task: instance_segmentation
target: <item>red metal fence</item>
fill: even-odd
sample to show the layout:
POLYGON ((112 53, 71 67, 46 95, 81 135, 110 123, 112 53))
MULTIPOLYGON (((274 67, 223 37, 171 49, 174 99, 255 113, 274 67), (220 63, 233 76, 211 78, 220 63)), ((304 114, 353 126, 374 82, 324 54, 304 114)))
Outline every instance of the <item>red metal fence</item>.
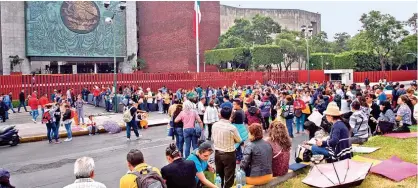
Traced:
POLYGON ((367 77, 370 81, 371 82, 378 82, 380 78, 381 79, 387 78, 387 81, 402 81, 413 80, 417 80, 417 70, 402 70, 398 71, 380 71, 360 72, 354 72, 354 82, 364 82, 365 78, 367 77))
MULTIPOLYGON (((118 86, 127 86, 138 85, 144 88, 150 88, 155 91, 157 89, 166 86, 170 89, 175 90, 179 88, 190 89, 199 85, 203 87, 211 86, 216 87, 231 86, 235 80, 238 85, 247 85, 254 84, 256 80, 263 82, 271 79, 279 83, 300 82, 307 82, 308 74, 306 69, 301 71, 291 71, 281 72, 277 71, 269 72, 216 72, 194 73, 145 73, 123 74, 117 74, 117 78, 118 86)), ((65 91, 70 88, 74 89, 76 93, 80 92, 86 86, 89 90, 94 86, 113 86, 113 74, 97 74, 55 75, 35 75, 35 85, 32 85, 32 75, 16 75, 0 76, 0 94, 5 93, 13 92, 13 98, 16 100, 21 89, 25 89, 26 95, 36 90, 41 94, 45 93, 51 94, 54 89, 65 91)), ((381 78, 386 77, 388 81, 417 80, 417 70, 410 70, 408 71, 392 71, 354 72, 354 82, 363 82, 367 76, 371 82, 376 82, 381 78)), ((310 70, 310 78, 311 82, 321 82, 326 80, 323 70, 310 70)))

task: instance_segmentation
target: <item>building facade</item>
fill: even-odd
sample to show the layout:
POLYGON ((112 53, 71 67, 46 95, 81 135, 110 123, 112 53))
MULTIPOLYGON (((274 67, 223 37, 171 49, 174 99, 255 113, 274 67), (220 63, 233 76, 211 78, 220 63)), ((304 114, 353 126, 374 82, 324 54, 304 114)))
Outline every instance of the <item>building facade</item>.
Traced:
POLYGON ((221 34, 225 33, 230 27, 234 25, 234 19, 244 18, 249 20, 258 14, 270 17, 275 21, 281 25, 283 29, 286 29, 294 31, 300 31, 302 25, 312 25, 313 29, 313 34, 320 33, 321 29, 321 16, 319 13, 315 13, 302 10, 294 9, 266 9, 244 8, 239 8, 225 5, 221 5, 220 8, 221 30, 221 34))
MULTIPOLYGON (((7 75, 13 72, 20 72, 24 74, 39 73, 59 73, 63 74, 80 73, 106 73, 114 71, 114 58, 117 63, 116 72, 128 73, 133 72, 137 65, 137 59, 141 58, 147 63, 144 72, 195 72, 197 67, 196 54, 196 43, 194 29, 194 1, 178 1, 174 2, 166 1, 127 1, 126 10, 115 14, 113 24, 106 24, 105 19, 113 15, 113 10, 117 10, 119 2, 112 1, 109 9, 105 9, 102 1, 8 1, 0 1, 0 8, 0 70, 0 74, 7 75), (10 65, 13 57, 19 57, 20 63, 14 66, 10 65)), ((200 71, 218 71, 216 66, 206 66, 204 62, 204 51, 214 48, 218 43, 219 36, 235 23, 232 22, 237 18, 250 18, 259 13, 271 17, 285 28, 292 30, 298 30, 301 25, 313 25, 315 34, 321 29, 320 14, 299 10, 244 9, 222 5, 217 1, 202 1, 200 5, 202 14, 199 31, 199 37, 200 71)))

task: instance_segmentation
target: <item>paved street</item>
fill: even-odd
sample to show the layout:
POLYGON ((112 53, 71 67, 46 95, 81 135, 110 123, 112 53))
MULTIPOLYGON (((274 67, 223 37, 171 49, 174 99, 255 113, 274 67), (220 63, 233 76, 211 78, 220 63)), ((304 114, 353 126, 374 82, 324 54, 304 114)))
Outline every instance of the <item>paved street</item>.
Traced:
MULTIPOLYGON (((156 126, 140 132, 144 137, 139 140, 126 141, 125 132, 113 135, 109 134, 102 134, 95 136, 89 136, 75 137, 72 142, 59 144, 49 144, 45 141, 32 143, 21 144, 15 147, 0 147, 0 166, 10 170, 12 175, 11 181, 16 187, 29 188, 41 187, 50 188, 59 188, 71 183, 75 180, 73 173, 73 165, 76 159, 83 156, 88 156, 93 157, 96 163, 95 179, 106 184, 107 187, 114 188, 119 187, 119 179, 127 172, 126 159, 126 155, 129 150, 135 148, 139 149, 143 151, 146 162, 156 167, 160 168, 167 164, 165 156, 165 149, 171 141, 171 138, 166 136, 166 126, 156 126)), ((301 142, 306 139, 306 135, 294 135, 297 137, 293 141, 293 149, 301 142)), ((291 157, 291 164, 294 160, 294 150, 292 150, 291 157)))
MULTIPOLYGON (((6 123, 1 123, 0 126, 5 125, 15 125, 18 130, 19 128, 19 134, 21 137, 25 137, 41 135, 45 135, 46 130, 45 125, 41 123, 41 115, 39 115, 38 120, 36 124, 31 121, 31 117, 28 112, 25 112, 24 109, 20 109, 22 113, 12 113, 9 110, 9 120, 6 121, 6 123)), ((122 113, 116 114, 111 113, 107 113, 103 108, 97 107, 97 108, 91 105, 85 105, 84 110, 85 116, 85 122, 87 122, 87 116, 91 114, 96 115, 100 115, 93 118, 99 126, 105 121, 112 120, 118 122, 123 123, 122 118, 122 113)), ((169 121, 168 116, 164 114, 160 114, 156 112, 150 112, 148 120, 149 124, 159 124, 164 123, 169 121)), ((60 133, 64 133, 66 132, 64 127, 60 127, 60 133)), ((80 130, 76 128, 75 124, 73 122, 73 132, 80 130)))

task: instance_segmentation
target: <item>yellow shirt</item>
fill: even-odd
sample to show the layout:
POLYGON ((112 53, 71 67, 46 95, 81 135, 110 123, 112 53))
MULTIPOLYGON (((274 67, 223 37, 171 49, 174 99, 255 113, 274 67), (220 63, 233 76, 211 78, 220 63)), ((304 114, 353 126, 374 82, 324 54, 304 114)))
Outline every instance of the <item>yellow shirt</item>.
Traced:
POLYGON ((165 94, 164 93, 163 98, 165 104, 170 104, 171 100, 170 99, 170 95, 169 94, 165 94))
MULTIPOLYGON (((120 188, 138 188, 137 185, 136 181, 135 183, 136 177, 136 176, 132 174, 125 174, 120 180, 120 188)), ((138 165, 134 168, 134 171, 139 171, 144 170, 146 169, 148 165, 146 163, 142 163, 138 165)), ((156 172, 161 176, 161 174, 158 168, 153 167, 152 170, 156 172)))

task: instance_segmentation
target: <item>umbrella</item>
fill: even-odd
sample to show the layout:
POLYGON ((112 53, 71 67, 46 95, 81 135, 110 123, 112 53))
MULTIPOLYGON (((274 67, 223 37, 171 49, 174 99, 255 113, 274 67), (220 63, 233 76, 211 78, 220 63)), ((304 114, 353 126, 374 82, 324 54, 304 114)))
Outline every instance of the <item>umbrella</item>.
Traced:
POLYGON ((302 182, 308 185, 315 187, 337 188, 338 187, 351 187, 360 185, 367 175, 369 171, 372 166, 372 163, 364 162, 359 162, 349 159, 338 161, 338 162, 322 164, 314 165, 307 176, 302 182))

